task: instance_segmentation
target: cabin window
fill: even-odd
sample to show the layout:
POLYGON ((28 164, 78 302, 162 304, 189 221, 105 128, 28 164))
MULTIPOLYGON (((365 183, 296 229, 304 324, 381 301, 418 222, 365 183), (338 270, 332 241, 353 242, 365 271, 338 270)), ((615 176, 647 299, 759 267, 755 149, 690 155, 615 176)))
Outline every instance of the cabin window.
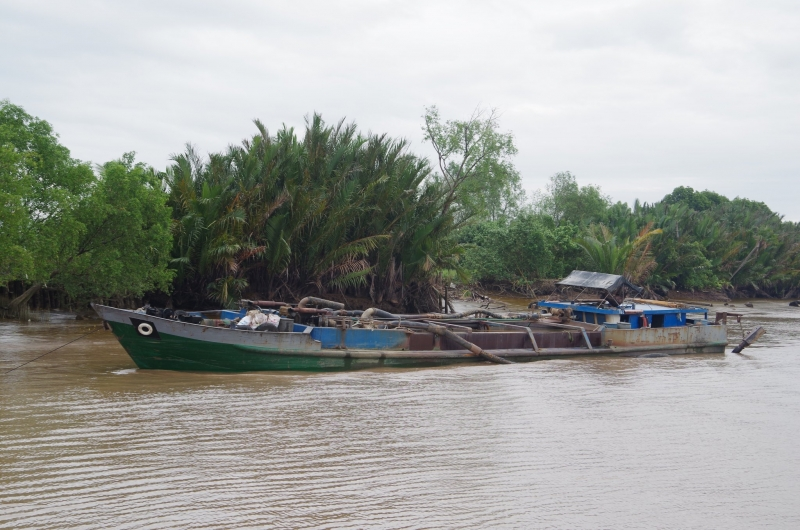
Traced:
POLYGON ((664 315, 655 314, 650 316, 650 323, 651 327, 657 328, 664 327, 664 315))

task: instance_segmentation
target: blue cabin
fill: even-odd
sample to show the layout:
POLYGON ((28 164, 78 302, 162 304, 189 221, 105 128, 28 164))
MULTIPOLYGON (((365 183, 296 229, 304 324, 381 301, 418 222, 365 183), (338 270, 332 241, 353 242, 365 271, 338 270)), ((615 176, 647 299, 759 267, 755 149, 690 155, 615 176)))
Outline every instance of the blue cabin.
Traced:
POLYGON ((613 294, 622 292, 623 298, 626 291, 638 294, 643 290, 630 283, 623 276, 575 270, 564 280, 556 283, 560 285, 588 289, 596 289, 607 293, 604 297, 596 300, 581 300, 579 294, 574 301, 538 301, 537 306, 541 308, 571 310, 575 321, 602 325, 613 328, 636 329, 646 327, 655 328, 685 326, 689 324, 708 324, 708 310, 704 308, 690 307, 669 307, 655 303, 639 302, 627 300, 619 304, 613 294))
POLYGON ((540 301, 537 306, 541 308, 566 309, 572 309, 574 321, 596 324, 616 328, 626 328, 635 329, 649 326, 654 328, 684 326, 688 324, 703 324, 708 322, 708 316, 707 309, 690 307, 682 308, 672 308, 646 303, 624 303, 615 308, 609 305, 601 305, 597 306, 578 302, 548 301, 540 301))

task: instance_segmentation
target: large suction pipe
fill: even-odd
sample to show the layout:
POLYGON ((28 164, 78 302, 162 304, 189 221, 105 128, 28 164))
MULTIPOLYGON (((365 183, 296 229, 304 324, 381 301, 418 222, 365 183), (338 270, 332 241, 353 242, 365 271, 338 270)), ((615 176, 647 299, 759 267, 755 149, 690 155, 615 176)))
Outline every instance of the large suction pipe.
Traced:
POLYGON ((311 304, 315 305, 321 308, 329 308, 335 310, 339 310, 344 309, 345 305, 342 303, 336 302, 314 297, 305 297, 298 303, 297 308, 302 309, 311 304))
POLYGON ((484 309, 476 309, 458 313, 451 313, 447 314, 439 313, 429 313, 421 316, 426 319, 454 319, 463 318, 474 315, 482 314, 489 318, 502 319, 506 317, 497 313, 494 313, 484 309))
POLYGON ((359 317, 363 320, 374 318, 393 318, 391 319, 399 318, 398 316, 383 310, 373 307, 364 311, 359 317))
POLYGON ((431 320, 454 319, 464 318, 469 316, 481 314, 489 318, 501 319, 505 318, 504 316, 484 309, 476 309, 458 313, 452 313, 448 314, 440 313, 410 314, 392 314, 376 308, 368 308, 361 316, 362 321, 371 318, 396 318, 420 320, 431 320))

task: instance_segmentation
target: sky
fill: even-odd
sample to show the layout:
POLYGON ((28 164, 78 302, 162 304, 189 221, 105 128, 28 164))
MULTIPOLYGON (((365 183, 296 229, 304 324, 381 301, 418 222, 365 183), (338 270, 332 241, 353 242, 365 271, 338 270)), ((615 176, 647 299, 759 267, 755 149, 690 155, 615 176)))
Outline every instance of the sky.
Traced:
POLYGON ((445 119, 467 119, 477 107, 499 109, 501 130, 513 132, 519 152, 514 161, 528 192, 544 188, 553 173, 570 170, 581 185, 596 184, 614 200, 655 202, 679 185, 762 201, 789 220, 800 221, 800 2, 789 0, 608 1, 604 0, 515 1, 202 1, 141 0, 136 2, 0 0, 0 97, 51 123, 75 158, 99 164, 135 150, 138 159, 161 169, 190 142, 201 152, 216 152, 255 133, 254 119, 259 118, 272 132, 284 125, 302 128, 305 116, 318 111, 327 121, 354 120, 362 129, 408 139, 412 152, 432 156, 421 131, 423 109, 435 104, 445 119))

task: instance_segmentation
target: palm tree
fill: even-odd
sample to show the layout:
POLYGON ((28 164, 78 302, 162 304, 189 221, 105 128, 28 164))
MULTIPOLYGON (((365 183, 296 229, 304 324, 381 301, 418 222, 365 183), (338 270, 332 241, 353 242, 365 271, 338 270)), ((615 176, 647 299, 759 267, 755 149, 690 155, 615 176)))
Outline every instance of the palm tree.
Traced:
POLYGON ((178 291, 189 291, 195 301, 206 296, 228 305, 245 289, 264 292, 271 297, 300 297, 303 293, 339 291, 371 296, 376 303, 386 300, 401 304, 409 286, 424 291, 436 279, 439 270, 456 268, 461 249, 451 235, 456 226, 452 212, 442 208, 443 192, 430 177, 428 162, 407 152, 406 143, 381 135, 360 136, 354 124, 327 125, 318 114, 308 119, 302 140, 286 127, 272 137, 261 123, 256 121, 257 135, 203 161, 189 145, 185 153, 176 156, 163 178, 170 193, 175 240, 172 264, 178 271, 178 291))
POLYGON ((651 250, 651 242, 653 237, 662 233, 662 229, 652 229, 652 223, 648 223, 638 233, 634 239, 628 238, 621 240, 607 227, 601 224, 591 226, 588 234, 577 242, 584 250, 594 268, 599 272, 624 275, 631 281, 637 283, 643 283, 656 266, 651 250))

